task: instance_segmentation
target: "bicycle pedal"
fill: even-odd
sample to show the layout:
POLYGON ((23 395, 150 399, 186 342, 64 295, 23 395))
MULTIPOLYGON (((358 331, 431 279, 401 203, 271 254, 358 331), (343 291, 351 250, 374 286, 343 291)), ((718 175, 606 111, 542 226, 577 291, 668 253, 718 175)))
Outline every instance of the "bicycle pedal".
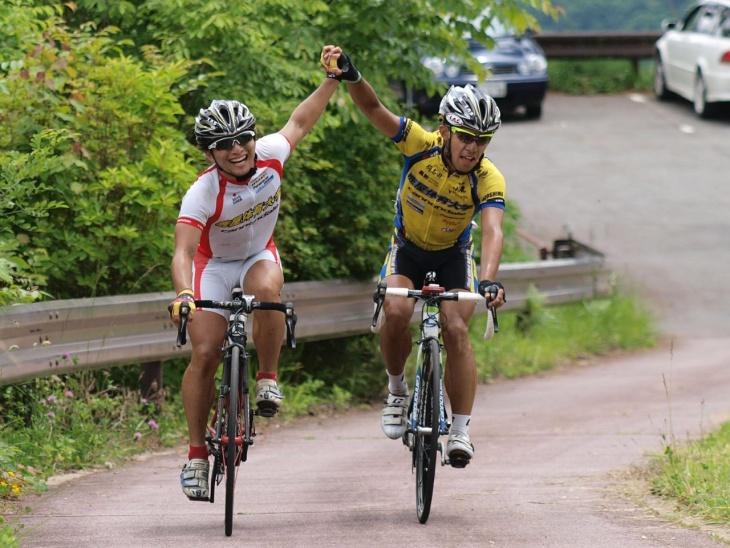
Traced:
POLYGON ((255 414, 263 417, 270 418, 274 417, 278 413, 278 409, 275 405, 268 403, 263 402, 258 404, 258 410, 255 414))
POLYGON ((469 464, 470 460, 468 457, 460 455, 456 455, 449 458, 446 463, 450 464, 453 468, 457 468, 461 469, 466 467, 469 464))

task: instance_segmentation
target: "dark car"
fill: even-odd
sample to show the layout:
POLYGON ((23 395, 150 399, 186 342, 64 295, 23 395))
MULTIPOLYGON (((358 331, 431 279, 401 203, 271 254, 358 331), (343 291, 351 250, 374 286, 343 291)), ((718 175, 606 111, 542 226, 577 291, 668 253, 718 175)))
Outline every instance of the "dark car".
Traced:
POLYGON ((548 86, 547 60, 542 49, 529 33, 518 36, 502 29, 491 34, 495 44, 490 49, 474 40, 469 40, 469 50, 477 61, 490 72, 486 80, 479 82, 477 75, 465 66, 443 59, 429 57, 422 60, 423 64, 434 72, 436 82, 444 84, 439 94, 430 97, 424 91, 414 91, 412 99, 413 105, 424 114, 431 115, 437 112, 441 98, 450 85, 462 86, 471 83, 494 98, 503 112, 511 112, 523 107, 528 118, 539 118, 542 113, 542 106, 548 86))

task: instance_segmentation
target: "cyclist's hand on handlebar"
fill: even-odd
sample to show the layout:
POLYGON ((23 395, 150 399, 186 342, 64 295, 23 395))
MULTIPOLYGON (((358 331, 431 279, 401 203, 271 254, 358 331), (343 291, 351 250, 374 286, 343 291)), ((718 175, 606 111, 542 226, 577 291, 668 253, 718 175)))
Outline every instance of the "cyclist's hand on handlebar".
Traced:
POLYGON ((193 291, 189 289, 186 289, 181 291, 173 302, 168 305, 168 309, 171 318, 176 325, 179 321, 181 304, 186 303, 188 304, 189 311, 188 316, 189 321, 192 321, 196 309, 194 301, 194 295, 193 291))
POLYGON ((359 71, 355 68, 350 59, 339 47, 333 46, 324 46, 321 56, 320 61, 325 70, 327 77, 351 83, 356 83, 360 81, 361 77, 359 71))
POLYGON ((487 307, 492 308, 492 307, 497 308, 501 307, 506 301, 506 292, 502 284, 496 281, 491 281, 486 279, 480 281, 478 285, 478 292, 482 295, 487 298, 487 307))

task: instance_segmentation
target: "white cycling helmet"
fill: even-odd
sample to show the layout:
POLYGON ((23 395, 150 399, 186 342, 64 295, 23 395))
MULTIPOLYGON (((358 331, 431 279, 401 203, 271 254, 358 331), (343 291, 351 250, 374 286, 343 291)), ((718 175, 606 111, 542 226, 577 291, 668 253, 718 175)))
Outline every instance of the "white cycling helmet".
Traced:
POLYGON ((255 118, 246 105, 234 100, 214 100, 207 109, 201 109, 195 120, 194 134, 198 145, 205 148, 211 143, 223 138, 239 134, 244 131, 255 131, 255 118))
POLYGON ((501 114, 495 100, 472 85, 468 84, 463 87, 452 85, 440 103, 439 111, 440 119, 447 125, 469 129, 479 133, 493 133, 501 126, 501 114))

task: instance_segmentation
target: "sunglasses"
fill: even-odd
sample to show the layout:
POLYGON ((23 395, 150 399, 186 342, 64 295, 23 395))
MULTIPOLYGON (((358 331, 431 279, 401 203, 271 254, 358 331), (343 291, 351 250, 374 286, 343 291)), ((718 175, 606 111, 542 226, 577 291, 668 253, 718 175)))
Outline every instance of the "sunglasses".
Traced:
POLYGON ((468 145, 476 142, 478 146, 483 146, 489 143, 494 134, 494 133, 475 134, 469 131, 456 127, 450 127, 450 131, 455 134, 460 141, 465 144, 468 145))
POLYGON ((213 142, 208 145, 208 150, 216 149, 217 150, 228 151, 232 149, 236 143, 243 147, 245 146, 255 138, 255 131, 246 130, 238 134, 228 137, 222 138, 213 142))

